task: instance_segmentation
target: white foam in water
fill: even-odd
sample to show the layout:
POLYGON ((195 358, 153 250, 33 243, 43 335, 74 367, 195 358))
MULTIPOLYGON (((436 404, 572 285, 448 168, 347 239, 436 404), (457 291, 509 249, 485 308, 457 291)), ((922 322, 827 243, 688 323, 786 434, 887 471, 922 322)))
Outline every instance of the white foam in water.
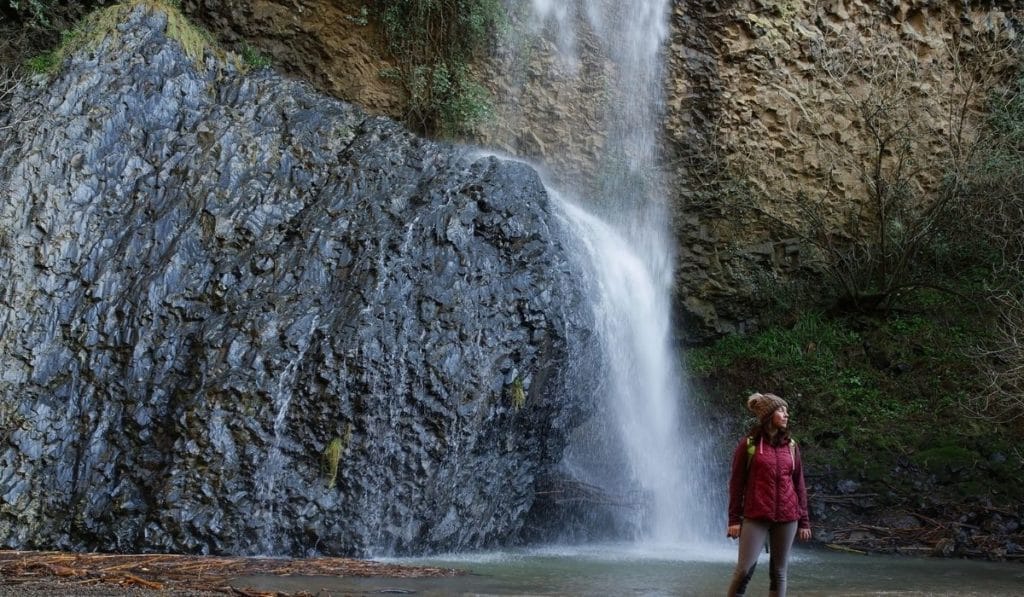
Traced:
MULTIPOLYGON (((649 503, 650 528, 642 530, 641 538, 661 543, 672 543, 684 540, 689 493, 685 479, 687 466, 683 459, 677 403, 680 384, 675 373, 669 333, 669 295, 664 281, 657 280, 646 263, 613 228, 571 203, 563 202, 562 207, 596 270, 597 278, 594 284, 594 311, 607 362, 610 383, 606 389, 620 441, 616 444, 623 448, 631 479, 587 479, 596 484, 636 482, 642 499, 649 503)), ((580 462, 582 455, 576 455, 569 464, 577 469, 585 469, 592 464, 580 462)), ((586 453, 591 457, 596 453, 590 445, 586 453)), ((613 456, 603 455, 605 462, 613 456)))
POLYGON ((688 547, 683 545, 655 546, 647 544, 628 543, 624 544, 595 544, 579 546, 551 546, 530 550, 529 555, 535 557, 539 556, 576 558, 594 561, 617 562, 650 562, 655 561, 678 562, 732 562, 736 556, 735 547, 724 544, 712 549, 702 547, 688 547))
POLYGON ((442 562, 446 564, 469 566, 476 564, 499 564, 534 561, 541 559, 561 559, 599 563, 660 562, 689 562, 730 563, 736 560, 736 546, 723 543, 711 549, 704 547, 668 546, 656 547, 630 542, 626 543, 609 543, 578 545, 555 545, 517 550, 469 552, 439 554, 425 558, 374 558, 378 561, 394 563, 417 564, 442 562))

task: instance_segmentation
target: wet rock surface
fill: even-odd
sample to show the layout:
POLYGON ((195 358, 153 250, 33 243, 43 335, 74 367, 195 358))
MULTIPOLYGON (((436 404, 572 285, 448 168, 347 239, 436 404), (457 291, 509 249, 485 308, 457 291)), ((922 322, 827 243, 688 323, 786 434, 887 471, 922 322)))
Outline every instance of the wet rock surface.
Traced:
POLYGON ((559 459, 566 436, 588 409, 592 371, 576 354, 592 325, 557 216, 535 172, 528 167, 415 138, 396 125, 265 71, 245 75, 209 56, 197 66, 165 35, 166 15, 140 8, 96 49, 73 56, 54 79, 20 91, 0 125, 0 285, 3 307, 0 317, 0 544, 6 547, 248 554, 363 554, 465 549, 514 540, 534 499, 533 481, 559 459))

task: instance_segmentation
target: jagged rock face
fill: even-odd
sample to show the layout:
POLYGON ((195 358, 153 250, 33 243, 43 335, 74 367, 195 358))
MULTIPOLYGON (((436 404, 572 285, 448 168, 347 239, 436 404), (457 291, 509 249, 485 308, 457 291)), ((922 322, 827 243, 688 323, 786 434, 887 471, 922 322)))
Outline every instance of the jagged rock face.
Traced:
POLYGON ((533 481, 559 459, 566 436, 589 408, 591 370, 577 355, 592 326, 558 217, 533 169, 416 138, 396 125, 267 72, 243 75, 209 57, 198 69, 165 34, 166 15, 140 8, 92 54, 76 54, 53 81, 19 93, 0 127, 0 231, 3 310, 0 319, 0 417, 5 436, 0 448, 0 541, 5 547, 280 554, 413 552, 471 548, 514 539, 533 500, 533 481))

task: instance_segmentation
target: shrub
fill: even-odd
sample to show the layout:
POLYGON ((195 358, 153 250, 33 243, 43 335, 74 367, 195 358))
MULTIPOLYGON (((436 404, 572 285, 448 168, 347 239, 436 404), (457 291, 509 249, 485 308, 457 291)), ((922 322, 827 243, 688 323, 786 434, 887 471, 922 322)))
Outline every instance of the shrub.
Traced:
MULTIPOLYGON (((17 127, 21 123, 15 122, 9 122, 3 124, 5 114, 10 110, 11 104, 18 86, 22 81, 24 77, 24 69, 19 65, 15 65, 11 66, 0 63, 0 133, 6 129, 17 127)), ((7 242, 6 235, 0 235, 0 248, 6 248, 5 243, 7 242)))
POLYGON ((499 0, 378 0, 372 5, 372 14, 380 24, 389 50, 397 64, 396 68, 381 75, 397 79, 403 86, 408 96, 407 124, 424 133, 456 136, 468 134, 491 116, 491 108, 486 90, 474 80, 469 68, 472 59, 486 49, 495 32, 503 21, 504 10, 499 0))
POLYGON ((7 0, 8 11, 13 12, 15 17, 28 22, 34 26, 43 29, 51 28, 51 16, 58 4, 52 0, 7 0))
POLYGON ((270 58, 248 43, 243 43, 241 47, 241 57, 245 64, 250 68, 257 69, 271 66, 271 62, 270 58))
POLYGON ((7 19, 33 30, 35 43, 49 46, 56 42, 62 32, 89 11, 97 7, 111 4, 114 0, 0 0, 0 13, 7 19))
POLYGON ((82 16, 95 7, 103 4, 105 0, 0 0, 0 62, 32 72, 48 71, 50 67, 44 63, 53 60, 54 56, 40 56, 53 48, 60 42, 63 31, 72 27, 82 16))
POLYGON ((989 116, 978 151, 973 154, 961 187, 965 200, 959 219, 961 235, 985 251, 989 258, 989 277, 985 280, 989 299, 998 316, 993 338, 979 346, 976 354, 987 388, 966 398, 967 407, 982 417, 1005 421, 1024 420, 1024 327, 1024 236, 1020 233, 1024 225, 1024 57, 1024 51, 1018 48, 1017 76, 1010 84, 991 90, 989 116))

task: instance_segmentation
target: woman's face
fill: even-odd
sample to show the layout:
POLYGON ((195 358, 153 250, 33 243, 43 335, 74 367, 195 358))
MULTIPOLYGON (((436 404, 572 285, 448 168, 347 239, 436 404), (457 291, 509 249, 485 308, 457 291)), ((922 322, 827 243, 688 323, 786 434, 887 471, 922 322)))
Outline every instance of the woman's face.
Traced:
POLYGON ((772 414, 771 423, 776 429, 786 429, 788 425, 788 409, 784 407, 778 409, 772 414))

